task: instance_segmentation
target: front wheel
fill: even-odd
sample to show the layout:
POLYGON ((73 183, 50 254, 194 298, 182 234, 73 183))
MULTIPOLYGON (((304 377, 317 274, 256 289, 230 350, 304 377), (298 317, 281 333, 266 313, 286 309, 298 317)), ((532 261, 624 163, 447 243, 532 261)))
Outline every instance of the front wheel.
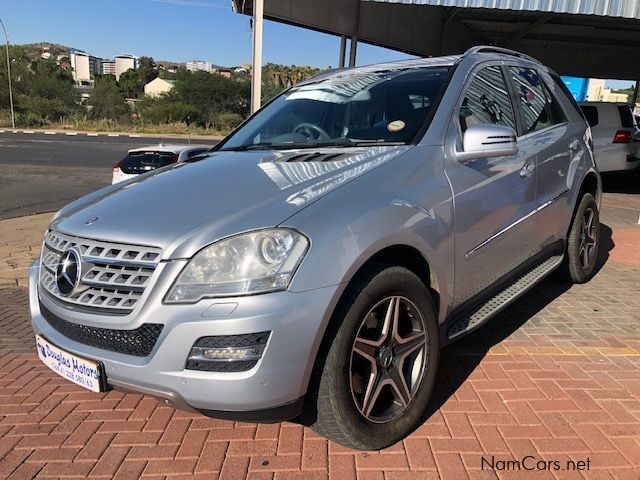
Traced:
POLYGON ((358 449, 379 449, 389 446, 408 435, 419 423, 424 413, 435 381, 439 352, 437 318, 429 291, 416 275, 404 268, 379 266, 358 286, 352 287, 342 310, 335 319, 339 324, 319 375, 317 402, 317 416, 313 427, 321 434, 345 446, 358 449))
POLYGON ((584 283, 588 281, 594 276, 600 244, 600 228, 598 206, 593 196, 587 193, 582 198, 575 213, 567 241, 567 247, 564 262, 561 268, 561 274, 564 280, 574 283, 584 283))

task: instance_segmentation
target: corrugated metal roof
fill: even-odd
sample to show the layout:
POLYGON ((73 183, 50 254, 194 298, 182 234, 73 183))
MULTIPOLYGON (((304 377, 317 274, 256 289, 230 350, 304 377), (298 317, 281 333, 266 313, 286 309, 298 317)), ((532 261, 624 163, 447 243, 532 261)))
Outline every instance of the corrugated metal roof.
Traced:
MULTIPOLYGON (((533 56, 560 74, 599 78, 640 79, 640 49, 637 41, 640 37, 640 0, 362 0, 357 21, 356 10, 357 0, 265 0, 265 18, 333 34, 350 36, 357 30, 359 42, 369 43, 424 57, 458 54, 475 45, 488 44, 506 47, 533 56)), ((233 0, 238 11, 251 15, 253 2, 249 0, 233 0)))
POLYGON ((571 14, 592 15, 640 19, 640 1, 636 0, 363 0, 372 2, 417 5, 424 5, 442 7, 497 9, 519 11, 530 11, 571 14))

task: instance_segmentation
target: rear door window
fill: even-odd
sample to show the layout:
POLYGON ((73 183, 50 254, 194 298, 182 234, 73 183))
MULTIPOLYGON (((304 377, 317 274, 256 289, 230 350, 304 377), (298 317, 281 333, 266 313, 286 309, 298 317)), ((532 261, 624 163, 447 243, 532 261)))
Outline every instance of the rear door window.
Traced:
POLYGON ((596 106, 586 105, 581 105, 580 107, 590 127, 594 127, 599 124, 599 119, 598 110, 596 106))
POLYGON ((636 127, 635 120, 630 107, 626 105, 619 105, 618 108, 621 120, 621 124, 623 128, 631 128, 636 127))
POLYGON ((135 174, 142 173, 160 168, 176 162, 178 159, 178 155, 172 152, 144 151, 137 152, 130 152, 120 163, 120 168, 123 173, 130 174, 135 174))
POLYGON ((515 128, 514 113, 504 77, 500 66, 489 66, 478 71, 469 85, 464 97, 459 113, 459 119, 462 132, 472 125, 481 124, 493 124, 515 128))
POLYGON ((515 94, 520 108, 524 135, 533 132, 561 123, 565 121, 564 115, 556 100, 541 79, 535 69, 512 66, 508 68, 512 78, 515 94))

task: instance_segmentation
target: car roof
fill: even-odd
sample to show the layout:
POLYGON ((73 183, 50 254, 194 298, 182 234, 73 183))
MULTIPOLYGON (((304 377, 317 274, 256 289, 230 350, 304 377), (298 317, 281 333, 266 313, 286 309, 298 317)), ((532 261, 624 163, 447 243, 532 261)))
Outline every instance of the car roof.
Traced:
POLYGON ((340 68, 323 71, 302 82, 295 84, 298 86, 315 83, 319 81, 331 78, 337 78, 360 77, 369 74, 428 67, 445 67, 452 66, 460 60, 461 55, 448 56, 428 58, 420 58, 380 63, 356 67, 340 68))
POLYGON ((183 152, 193 150, 193 149, 212 148, 212 146, 206 145, 191 145, 169 144, 163 144, 161 143, 159 144, 152 145, 131 149, 127 151, 130 153, 148 151, 166 152, 179 154, 183 152))
POLYGON ((549 68, 539 62, 535 58, 507 49, 490 46, 478 46, 470 49, 463 54, 435 57, 411 59, 380 63, 356 67, 339 68, 323 71, 304 81, 299 82, 296 86, 314 83, 331 78, 342 78, 347 79, 351 76, 358 77, 369 74, 430 67, 450 67, 469 57, 476 58, 481 61, 496 59, 510 61, 516 60, 550 72, 549 68))

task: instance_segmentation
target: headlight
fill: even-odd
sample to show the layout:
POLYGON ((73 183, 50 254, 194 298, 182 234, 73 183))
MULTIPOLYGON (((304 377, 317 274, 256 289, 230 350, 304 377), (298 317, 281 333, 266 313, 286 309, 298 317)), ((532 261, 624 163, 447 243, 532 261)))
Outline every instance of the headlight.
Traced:
POLYGON ((231 237, 204 248, 193 257, 178 277, 165 299, 169 303, 193 303, 203 298, 245 295, 282 290, 287 288, 296 269, 307 250, 309 242, 305 236, 292 230, 279 228, 252 232, 231 237))

